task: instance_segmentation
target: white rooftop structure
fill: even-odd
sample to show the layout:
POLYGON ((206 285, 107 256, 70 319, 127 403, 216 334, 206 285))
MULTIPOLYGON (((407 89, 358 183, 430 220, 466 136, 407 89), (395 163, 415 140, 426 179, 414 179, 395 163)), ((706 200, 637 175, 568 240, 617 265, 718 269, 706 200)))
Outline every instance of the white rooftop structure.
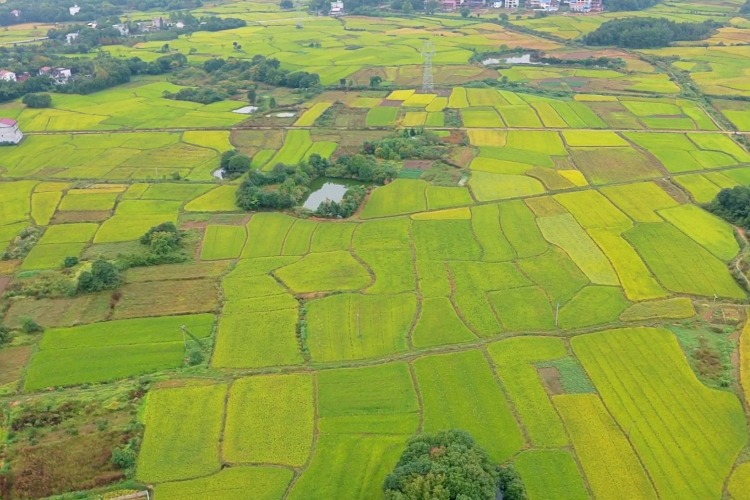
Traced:
POLYGON ((76 3, 74 6, 69 8, 69 12, 71 16, 75 16, 76 14, 80 12, 81 8, 76 3))
POLYGON ((17 144, 23 139, 23 135, 19 128, 17 120, 6 118, 0 118, 0 144, 6 143, 17 144))

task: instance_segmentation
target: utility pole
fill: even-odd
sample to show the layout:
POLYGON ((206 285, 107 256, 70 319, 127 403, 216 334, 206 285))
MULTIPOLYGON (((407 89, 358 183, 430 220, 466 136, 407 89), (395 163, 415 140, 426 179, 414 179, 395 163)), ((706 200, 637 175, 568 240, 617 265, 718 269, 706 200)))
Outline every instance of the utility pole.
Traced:
POLYGON ((433 69, 432 66, 433 58, 435 54, 434 44, 430 41, 426 41, 424 45, 422 53, 424 59, 422 92, 429 93, 434 91, 433 69))

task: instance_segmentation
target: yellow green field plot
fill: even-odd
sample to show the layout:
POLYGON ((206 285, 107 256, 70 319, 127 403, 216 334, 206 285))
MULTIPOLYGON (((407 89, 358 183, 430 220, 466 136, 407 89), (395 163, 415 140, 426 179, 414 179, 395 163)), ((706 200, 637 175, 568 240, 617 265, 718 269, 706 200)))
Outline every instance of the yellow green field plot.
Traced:
POLYGON ((283 244, 287 234, 295 222, 295 219, 285 214, 269 212, 270 213, 256 213, 248 224, 248 242, 245 247, 242 254, 242 258, 273 256, 277 256, 282 255, 283 244))
POLYGON ((547 498, 563 498, 573 500, 581 500, 588 499, 589 495, 583 480, 582 475, 575 460, 569 451, 561 449, 541 450, 534 449, 522 452, 513 462, 524 484, 529 500, 543 500, 547 498))
POLYGON ((543 125, 534 109, 529 105, 522 104, 518 105, 500 105, 496 107, 497 110, 508 127, 517 128, 542 128, 543 125))
MULTIPOLYGON (((700 383, 688 364, 673 333, 663 329, 631 328, 579 336, 572 339, 572 347, 600 394, 609 411, 622 429, 626 429, 634 449, 649 472, 657 492, 662 497, 720 498, 726 480, 747 437, 746 419, 741 404, 733 393, 709 389, 700 383)), ((618 463, 618 459, 603 460, 599 464, 607 469, 618 463)))
POLYGON ((417 348, 429 347, 438 345, 453 344, 471 341, 477 338, 458 316, 451 302, 446 297, 424 299, 422 306, 421 314, 412 334, 412 343, 417 348))
POLYGON ((666 220, 696 241, 716 256, 725 261, 729 261, 735 257, 740 249, 732 226, 723 220, 694 205, 682 205, 677 207, 665 209, 659 212, 666 220))
POLYGON ((285 237, 282 250, 282 255, 306 255, 310 250, 310 244, 312 236, 319 226, 317 222, 309 220, 296 220, 285 237))
POLYGON ((333 252, 315 253, 307 255, 300 260, 288 266, 280 268, 273 273, 292 290, 298 293, 304 293, 334 291, 357 290, 367 287, 371 282, 371 278, 368 272, 361 263, 354 259, 348 251, 335 251, 333 252))
POLYGON ((405 107, 426 107, 438 96, 435 94, 422 94, 414 93, 404 100, 403 105, 405 107))
POLYGON ((588 327, 616 322, 618 318, 630 305, 620 288, 607 286, 589 286, 584 288, 559 310, 559 326, 566 330, 588 327), (592 308, 590 304, 597 304, 596 309, 592 308))
POLYGON ((21 268, 25 270, 57 269, 61 268, 66 257, 80 257, 86 245, 85 243, 52 243, 50 244, 38 244, 32 248, 24 260, 21 268))
POLYGON ((405 127, 419 127, 424 126, 427 120, 428 116, 428 112, 412 112, 410 111, 405 113, 403 118, 401 121, 401 125, 405 127))
POLYGON ((48 225, 57 208, 60 201, 63 195, 62 189, 58 190, 52 191, 45 191, 41 192, 37 190, 32 196, 31 201, 31 215, 37 225, 48 225))
POLYGON ((347 250, 351 245, 352 237, 357 225, 349 223, 331 223, 327 224, 320 224, 312 236, 310 244, 310 252, 323 252, 339 250, 347 250))
POLYGON ((750 131, 750 111, 747 107, 746 104, 741 101, 715 100, 712 102, 716 108, 741 131, 750 131))
POLYGON ((309 130, 288 130, 282 147, 277 153, 264 167, 265 171, 273 168, 278 164, 295 165, 302 161, 306 153, 313 145, 309 130))
POLYGON ((675 173, 707 169, 729 166, 748 161, 747 153, 743 152, 728 136, 714 137, 714 134, 692 134, 688 135, 672 133, 652 134, 634 132, 625 134, 630 139, 654 155, 670 172, 675 173), (692 139, 699 136, 707 135, 705 138, 693 140, 692 139))
POLYGON ((404 101, 410 98, 415 92, 415 90, 411 90, 407 89, 408 90, 395 90, 390 93, 387 97, 388 100, 399 100, 404 101))
POLYGON ((238 380, 231 386, 223 443, 223 455, 227 461, 235 463, 265 463, 301 466, 306 462, 312 448, 315 423, 315 406, 313 382, 312 376, 308 374, 257 376, 238 380))
POLYGON ((33 181, 20 181, 16 182, 0 182, 0 225, 7 225, 20 222, 27 222, 29 218, 31 207, 29 201, 32 191, 37 183, 33 181))
POLYGON ((728 490, 732 497, 737 499, 742 497, 746 492, 748 487, 750 487, 750 465, 746 462, 737 466, 732 475, 728 484, 728 490))
POLYGON ((564 343, 561 339, 540 337, 519 337, 492 344, 488 347, 488 351, 496 366, 500 379, 508 392, 521 419, 533 446, 538 447, 563 447, 569 444, 569 440, 541 380, 534 363, 558 359, 567 355, 564 343))
POLYGON ((460 207, 458 208, 444 209, 436 211, 430 212, 417 213, 410 216, 411 220, 468 220, 472 218, 470 207, 460 207))
POLYGON ((425 108, 425 110, 432 113, 437 112, 442 112, 448 105, 448 97, 437 97, 429 103, 425 108))
POLYGON ((92 223, 73 223, 69 224, 55 225, 48 227, 38 244, 82 243, 90 241, 94 237, 99 225, 92 223))
POLYGON ((498 174, 480 171, 475 171, 468 182, 476 199, 480 201, 488 201, 508 199, 544 193, 546 190, 543 184, 536 179, 522 175, 516 175, 498 174))
POLYGON ((203 147, 183 142, 181 134, 164 132, 144 132, 140 133, 128 133, 34 136, 32 140, 26 141, 0 161, 8 170, 7 175, 36 175, 62 178, 103 179, 155 178, 160 179, 175 173, 194 179, 212 179, 211 172, 218 167, 219 151, 211 147, 203 147))
POLYGON ((642 224, 624 233, 625 238, 634 246, 661 284, 670 291, 697 295, 712 296, 716 294, 721 297, 742 298, 746 296, 734 280, 723 262, 678 229, 667 223, 642 224))
POLYGON ((539 287, 524 287, 508 290, 489 292, 488 298, 505 330, 510 331, 543 331, 555 329, 554 312, 545 291, 539 287))
POLYGON ((500 213, 498 205, 494 204, 490 205, 482 205, 471 208, 472 220, 472 226, 475 236, 479 241, 483 249, 483 260, 492 262, 512 260, 515 256, 514 250, 510 243, 504 234, 500 225, 500 213))
POLYGON ((571 130, 569 131, 563 131, 562 135, 567 145, 571 147, 628 147, 630 144, 617 134, 615 132, 607 131, 581 130, 571 130))
POLYGON ((658 283, 633 247, 616 231, 604 229, 590 229, 589 234, 610 260, 617 273, 618 277, 627 296, 631 300, 646 300, 667 297, 667 293, 658 283))
POLYGON ((120 193, 118 192, 108 192, 108 190, 90 189, 71 189, 65 195, 59 205, 58 209, 64 211, 102 211, 111 210, 115 205, 120 193))
POLYGON ((141 193, 137 195, 132 188, 141 186, 141 184, 130 185, 132 186, 122 198, 126 199, 157 200, 187 201, 198 197, 206 193, 215 186, 211 184, 179 183, 159 183, 147 185, 147 188, 141 193))
POLYGON ((26 391, 49 387, 108 381, 182 366, 185 350, 181 326, 185 325, 192 334, 199 338, 205 338, 211 335, 215 319, 212 314, 111 321, 67 328, 59 328, 47 330, 29 366, 25 385, 26 391))
POLYGON ((236 200, 236 193, 239 185, 223 185, 215 188, 187 203, 184 208, 187 212, 222 212, 237 211, 236 200))
POLYGON ((551 156, 567 156, 567 151, 558 133, 550 131, 508 131, 507 146, 515 149, 539 152, 551 156))
POLYGON ((683 319, 693 317, 696 313, 692 302, 689 298, 683 297, 677 297, 669 299, 656 301, 642 302, 631 306, 621 314, 620 319, 624 321, 638 321, 658 319, 683 319))
POLYGON ((339 434, 413 434, 419 425, 419 404, 407 363, 398 362, 363 368, 328 370, 318 373, 319 430, 322 433, 339 434))
POLYGON ((508 132, 500 130, 474 129, 468 129, 467 131, 470 141, 473 146, 485 146, 500 147, 505 146, 508 132))
POLYGON ((544 253, 518 262, 519 269, 535 283, 545 289, 552 304, 565 303, 575 296, 577 292, 590 283, 587 278, 564 251, 556 247, 552 247, 544 253))
POLYGON ((300 478, 295 484, 288 497, 293 500, 328 500, 334 498, 376 498, 382 495, 382 485, 385 478, 393 469, 409 438, 409 434, 320 434, 311 462, 300 478), (331 481, 332 477, 346 477, 347 481, 331 481))
POLYGON ((247 235, 245 226, 213 225, 209 225, 206 229, 201 247, 201 254, 200 258, 203 260, 212 260, 233 259, 239 257, 245 244, 247 235))
POLYGON ((572 442, 574 449, 590 487, 596 498, 613 499, 621 498, 622 492, 627 491, 639 498, 658 498, 650 481, 633 448, 598 396, 591 394, 554 395, 553 401, 564 423, 572 442))
POLYGON ((465 220, 435 220, 433 221, 413 221, 412 226, 412 233, 418 256, 423 256, 430 260, 479 260, 481 256, 481 249, 472 231, 471 221, 465 220))
POLYGON ((395 125, 400 111, 400 107, 384 106, 376 106, 369 110, 366 117, 366 126, 375 126, 382 127, 395 125))
POLYGON ((199 131, 187 131, 183 133, 182 138, 183 142, 201 147, 212 149, 220 153, 235 149, 230 139, 230 131, 213 131, 201 130, 199 131))
POLYGON ((219 448, 223 422, 227 386, 222 384, 191 386, 156 390, 149 393, 144 418, 145 432, 137 466, 137 476, 140 480, 157 483, 166 481, 186 479, 209 475, 218 472, 221 467, 219 448))
POLYGON ((673 178, 678 184, 687 190, 697 203, 710 203, 722 189, 737 186, 737 182, 719 172, 713 172, 706 174, 689 174, 677 176, 673 178))
POLYGON ((600 190, 609 200, 632 219, 637 222, 663 222, 663 218, 658 215, 659 210, 678 206, 678 202, 656 184, 652 182, 644 182, 624 185, 605 187, 600 190))
POLYGON ((323 362, 377 357, 405 350, 407 346, 407 337, 416 314, 417 300, 413 294, 383 295, 338 294, 312 301, 307 304, 307 329, 309 349, 314 360, 323 362))
POLYGON ((630 100, 630 98, 621 98, 620 101, 625 108, 637 117, 647 128, 654 129, 689 130, 717 130, 718 128, 708 115, 696 104, 689 101, 679 100, 672 103, 653 100, 645 101, 630 100))
POLYGON ((432 432, 444 429, 457 428, 467 430, 490 455, 494 459, 500 461, 507 459, 524 447, 524 438, 507 401, 487 361, 480 351, 474 350, 455 354, 420 357, 413 363, 422 397, 424 424, 424 431, 432 432), (452 401, 451 405, 446 405, 444 401, 452 401))
POLYGON ((466 108, 461 110, 461 115, 464 126, 467 127, 486 128, 501 127, 505 126, 505 124, 500 116, 494 108, 485 108, 473 107, 471 108, 466 108))
POLYGON ((253 493, 254 497, 260 500, 274 500, 283 496, 293 476, 293 472, 288 469, 277 467, 246 467, 242 466, 226 468, 213 475, 196 479, 181 481, 162 483, 155 486, 154 492, 161 500, 199 500, 207 496, 224 500, 242 500, 246 497, 248 484, 252 484, 253 493))
POLYGON ((472 205, 474 202, 467 188, 460 187, 428 186, 426 190, 426 194, 428 209, 433 210, 462 206, 467 205, 472 205))
POLYGON ((511 244, 514 250, 516 255, 520 258, 532 257, 543 253, 547 250, 548 245, 535 222, 535 218, 532 212, 523 201, 517 200, 499 204, 500 220, 503 234, 511 244))
POLYGON ((467 96, 467 89, 460 87, 453 88, 449 97, 448 106, 450 108, 457 108, 459 109, 464 108, 468 108, 470 105, 467 96))
POLYGON ((605 228, 620 231, 630 228, 633 224, 630 219, 607 199, 597 191, 593 190, 587 190, 555 195, 554 199, 561 205, 570 212, 583 227, 587 229, 597 228, 601 229, 605 228), (596 206, 596 211, 590 208, 596 206))
POLYGON ((466 94, 471 107, 490 106, 492 107, 500 105, 507 105, 508 103, 497 90, 493 89, 473 88, 466 88, 466 94))
POLYGON ((656 178, 664 175, 660 169, 658 162, 631 147, 579 147, 571 148, 571 158, 580 171, 595 185, 602 185, 606 184, 656 178))
POLYGON ((306 127, 313 126, 315 122, 332 104, 328 102, 319 102, 314 104, 300 116, 294 124, 296 126, 304 126, 306 127))
POLYGON ((427 207, 426 202, 425 191, 429 185, 425 180, 398 179, 385 186, 379 187, 372 192, 361 214, 361 218, 366 219, 424 211, 427 207))
POLYGON ((102 223, 94 239, 94 243, 105 243, 136 240, 152 227, 165 222, 177 223, 177 217, 182 203, 178 201, 144 200, 125 200, 119 203, 114 216, 102 223))
POLYGON ((592 282, 598 284, 616 286, 620 284, 617 275, 608 259, 573 217, 568 214, 538 218, 537 223, 546 240, 563 249, 592 282))

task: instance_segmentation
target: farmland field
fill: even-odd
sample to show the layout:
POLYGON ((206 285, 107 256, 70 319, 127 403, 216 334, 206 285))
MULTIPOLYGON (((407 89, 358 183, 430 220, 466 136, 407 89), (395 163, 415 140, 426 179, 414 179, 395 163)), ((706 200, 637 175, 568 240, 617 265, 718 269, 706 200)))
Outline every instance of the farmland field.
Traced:
MULTIPOLYGON (((379 6, 385 16, 351 14, 332 16, 265 0, 223 1, 192 8, 181 0, 156 9, 125 11, 131 30, 160 18, 169 25, 189 11, 190 30, 146 28, 129 38, 82 26, 94 13, 52 24, 15 22, 0 4, 0 62, 28 83, 0 82, 0 118, 16 120, 25 137, 0 151, 0 498, 116 498, 146 490, 156 500, 206 499, 316 500, 384 498, 384 483, 414 435, 465 430, 524 489, 521 499, 744 499, 750 486, 749 438, 750 340, 747 224, 736 226, 713 214, 711 202, 723 189, 750 185, 749 22, 738 13, 743 0, 660 2, 641 11, 573 13, 565 2, 559 12, 507 11, 488 6, 461 12, 393 4, 379 6), (614 18, 658 16, 677 22, 718 21, 722 26, 707 38, 654 49, 585 46, 583 37, 614 18), (72 83, 57 86, 37 74, 44 65, 73 68, 72 83), (26 104, 20 95, 38 87, 53 99, 47 108, 26 104), (301 206, 313 190, 326 201, 317 212, 301 206), (247 25, 213 31, 213 24, 229 17, 247 25), (432 57, 432 80, 423 72, 426 55, 432 57)), ((403 499, 449 497, 429 488, 444 478, 437 474, 403 499)), ((101 7, 120 12, 122 1, 101 7)))

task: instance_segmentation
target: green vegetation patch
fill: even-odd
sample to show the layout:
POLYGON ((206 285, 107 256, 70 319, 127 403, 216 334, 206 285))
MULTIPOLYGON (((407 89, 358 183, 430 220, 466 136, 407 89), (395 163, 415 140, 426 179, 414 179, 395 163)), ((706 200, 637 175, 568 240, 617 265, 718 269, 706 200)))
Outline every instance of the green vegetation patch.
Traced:
POLYGON ((632 442, 661 496, 680 496, 718 497, 747 436, 746 420, 740 402, 733 393, 709 389, 697 380, 673 334, 665 329, 632 328, 579 336, 572 339, 572 347, 589 374, 611 414, 623 429, 638 429, 632 442), (631 395, 623 400, 622 393, 631 395))
POLYGON ((298 293, 305 293, 331 291, 359 290, 366 287, 371 282, 371 277, 361 263, 354 259, 350 253, 345 251, 330 252, 309 254, 291 265, 278 269, 275 273, 288 287, 298 293))
POLYGON ((740 249, 734 234, 734 230, 730 224, 710 213, 694 205, 689 204, 663 210, 659 212, 665 219, 704 247, 717 257, 725 261, 729 261, 735 257, 740 249))
POLYGON ((218 444, 221 436, 227 386, 222 384, 194 386, 156 390, 149 393, 144 420, 145 432, 137 466, 137 477, 142 481, 159 482, 193 478, 218 472, 221 468, 221 464, 218 444))
POLYGON ((233 259, 239 257, 245 244, 247 235, 245 226, 209 225, 206 229, 201 247, 201 260, 212 260, 233 259))
POLYGON ((743 298, 745 294, 731 276, 726 265, 693 240, 670 224, 666 223, 655 223, 653 224, 642 224, 624 233, 625 238, 634 246, 657 278, 667 289, 674 292, 708 296, 717 295, 721 297, 743 298))
POLYGON ((419 320, 412 334, 412 340, 414 347, 418 348, 467 342, 476 339, 476 336, 472 333, 458 316, 451 302, 447 298, 439 297, 424 299, 419 320))
POLYGON ((235 463, 261 463, 284 464, 292 466, 302 466, 310 454, 313 441, 314 423, 314 392, 312 376, 308 374, 290 374, 249 377, 235 381, 230 390, 223 444, 223 456, 227 461, 235 463))
POLYGON ((422 396, 424 419, 424 430, 428 432, 456 428, 468 431, 495 461, 504 461, 524 447, 524 440, 520 429, 510 409, 509 404, 499 386, 486 360, 480 351, 475 350, 461 353, 422 357, 413 362, 422 396))
POLYGON ((566 450, 526 450, 517 456, 514 462, 515 467, 524 483, 529 500, 543 500, 549 498, 565 498, 571 500, 584 500, 590 498, 577 464, 571 453, 566 450))
POLYGON ((696 314, 692 301, 688 298, 684 297, 678 297, 659 301, 651 301, 634 304, 621 314, 620 319, 624 321, 639 321, 661 319, 684 319, 692 317, 696 314))
POLYGON ((242 500, 246 498, 248 485, 252 485, 253 497, 259 500, 274 500, 282 497, 293 477, 293 471, 278 467, 241 467, 226 468, 211 476, 184 481, 162 483, 155 486, 154 493, 161 500, 200 500, 208 497, 226 500, 242 500))
POLYGON ((332 361, 361 359, 381 356, 405 350, 407 346, 407 337, 416 313, 416 297, 412 294, 388 295, 373 295, 339 294, 309 302, 307 306, 307 333, 309 348, 313 359, 317 361, 332 361))

